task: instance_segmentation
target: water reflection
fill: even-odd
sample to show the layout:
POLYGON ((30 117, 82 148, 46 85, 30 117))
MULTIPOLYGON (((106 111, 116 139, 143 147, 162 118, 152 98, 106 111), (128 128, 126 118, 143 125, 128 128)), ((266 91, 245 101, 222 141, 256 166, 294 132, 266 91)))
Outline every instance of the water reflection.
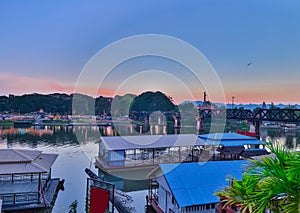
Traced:
MULTIPOLYGON (((105 172, 100 169, 98 169, 98 176, 102 179, 104 180, 115 184, 116 188, 121 190, 125 192, 130 192, 134 191, 147 190, 148 188, 148 181, 146 180, 133 180, 120 178, 119 176, 114 176, 109 174, 105 172)), ((147 174, 150 172, 148 171, 146 172, 148 172, 147 174)), ((135 172, 137 172, 136 170, 135 172)))
MULTIPOLYGON (((116 124, 112 126, 43 126, 33 127, 28 129, 0 128, 0 148, 27 148, 38 149, 45 152, 59 153, 59 156, 53 168, 53 176, 62 178, 66 180, 65 185, 65 191, 60 193, 58 196, 53 212, 68 212, 68 206, 76 199, 79 201, 78 212, 84 212, 85 204, 85 196, 86 176, 84 169, 89 167, 101 176, 103 174, 101 170, 96 170, 92 165, 93 156, 97 156, 98 148, 98 142, 100 134, 105 136, 128 135, 153 134, 176 134, 183 133, 197 134, 195 127, 191 126, 180 128, 174 128, 174 125, 160 125, 156 124, 150 125, 130 124, 126 125, 116 124)), ((128 192, 134 196, 135 204, 137 207, 137 212, 142 212, 143 210, 145 196, 147 192, 147 181, 135 181, 121 179, 104 173, 106 180, 116 183, 116 187, 128 192)), ((270 129, 261 129, 261 139, 272 142, 276 141, 293 150, 300 150, 300 131, 296 131, 286 132, 282 129, 268 128, 270 129)))
MULTIPOLYGON (((145 134, 150 135, 173 134, 197 134, 197 132, 193 126, 188 126, 180 128, 175 128, 171 125, 141 125, 137 124, 123 125, 118 124, 113 126, 66 126, 68 125, 60 126, 37 126, 25 129, 9 127, 1 127, 0 134, 1 139, 7 141, 7 147, 11 147, 13 143, 17 142, 21 144, 27 145, 32 148, 36 148, 38 144, 45 144, 53 146, 67 145, 78 145, 93 141, 94 142, 100 139, 100 135, 105 136, 113 136, 138 135, 145 134)), ((276 141, 290 149, 299 149, 300 139, 300 131, 295 130, 293 131, 286 131, 280 128, 266 128, 261 130, 261 139, 267 141, 275 142, 276 141)))
POLYGON ((272 143, 276 142, 286 147, 291 150, 300 150, 300 132, 299 130, 287 131, 281 128, 270 128, 268 129, 262 129, 261 132, 261 139, 265 141, 272 142, 272 143))

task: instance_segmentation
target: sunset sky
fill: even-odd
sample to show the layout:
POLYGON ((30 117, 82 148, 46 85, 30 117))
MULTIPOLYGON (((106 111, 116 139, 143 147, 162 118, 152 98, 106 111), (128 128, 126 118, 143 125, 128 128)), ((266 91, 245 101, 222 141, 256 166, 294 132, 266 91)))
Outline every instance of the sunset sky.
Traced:
MULTIPOLYGON (((1 0, 0 5, 0 95, 34 93, 46 94, 55 92, 73 93, 78 77, 89 60, 100 50, 111 43, 130 36, 145 34, 161 34, 178 38, 195 47, 204 54, 214 68, 221 81, 227 102, 231 102, 231 97, 235 96, 235 103, 259 103, 266 102, 300 104, 300 1, 288 0, 198 0, 185 1, 173 0, 129 1, 125 0, 115 1, 102 1, 96 0, 86 1, 70 0, 66 1, 8 0, 1 0)), ((139 93, 146 90, 161 90, 174 98, 177 103, 190 98, 202 99, 203 87, 189 80, 183 67, 154 57, 146 59, 140 59, 126 63, 116 69, 114 74, 107 81, 97 95, 112 96, 119 94, 134 93, 139 93), (182 73, 182 79, 174 78, 172 72, 182 73), (136 75, 127 75, 133 70, 144 71, 136 75), (190 86, 190 92, 185 91, 186 86, 190 86)), ((95 89, 88 86, 80 91, 93 96, 95 89)))

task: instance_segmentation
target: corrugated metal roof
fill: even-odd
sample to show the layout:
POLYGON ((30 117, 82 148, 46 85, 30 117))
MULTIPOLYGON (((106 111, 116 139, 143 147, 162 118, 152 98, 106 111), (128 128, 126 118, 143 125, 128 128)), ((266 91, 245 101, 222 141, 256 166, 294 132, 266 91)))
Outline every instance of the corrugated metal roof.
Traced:
POLYGON ((54 163, 58 156, 58 154, 52 154, 46 153, 42 153, 39 157, 34 160, 33 163, 34 163, 38 165, 48 171, 50 171, 50 169, 54 163))
POLYGON ((235 133, 214 133, 210 134, 203 134, 198 136, 203 139, 220 140, 257 140, 256 138, 239 134, 235 133))
POLYGON ((28 157, 32 160, 36 159, 42 152, 43 151, 35 150, 21 150, 13 149, 16 151, 22 153, 22 154, 27 156, 28 157))
POLYGON ((239 134, 231 133, 215 133, 213 134, 209 134, 199 135, 199 138, 203 140, 205 142, 210 145, 215 145, 234 146, 255 145, 266 144, 266 142, 258 140, 256 138, 239 134))
POLYGON ((214 161, 208 162, 204 164, 198 163, 167 164, 161 164, 160 167, 176 200, 180 207, 213 203, 219 202, 219 197, 215 196, 214 192, 222 189, 229 184, 227 179, 225 178, 229 175, 237 179, 241 179, 244 169, 248 161, 241 160, 236 161, 214 161))
POLYGON ((10 163, 25 162, 29 162, 33 160, 42 153, 40 152, 42 151, 30 150, 26 150, 8 149, 0 149, 0 164, 3 163, 10 163))
POLYGON ((0 173, 1 175, 10 174, 17 174, 34 173, 45 173, 48 171, 44 169, 39 167, 40 166, 30 163, 20 163, 18 164, 0 164, 0 173))
POLYGON ((49 172, 51 167, 55 161, 58 156, 57 154, 45 154, 40 151, 30 150, 3 149, 0 149, 0 173, 1 175, 8 174, 13 174, 36 173, 44 173, 49 172))
POLYGON ((171 147, 175 147, 192 146, 196 145, 201 146, 205 145, 204 141, 196 135, 192 134, 181 134, 177 135, 156 135, 134 136, 129 136, 107 137, 102 137, 101 140, 107 150, 120 150, 141 149, 162 148, 171 147))

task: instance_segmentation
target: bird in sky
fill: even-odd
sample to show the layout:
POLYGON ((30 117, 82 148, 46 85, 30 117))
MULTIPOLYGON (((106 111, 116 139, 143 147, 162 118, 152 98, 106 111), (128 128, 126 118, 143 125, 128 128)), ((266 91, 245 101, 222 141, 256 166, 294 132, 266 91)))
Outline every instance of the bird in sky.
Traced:
POLYGON ((251 62, 250 62, 246 65, 249 66, 253 63, 251 62))

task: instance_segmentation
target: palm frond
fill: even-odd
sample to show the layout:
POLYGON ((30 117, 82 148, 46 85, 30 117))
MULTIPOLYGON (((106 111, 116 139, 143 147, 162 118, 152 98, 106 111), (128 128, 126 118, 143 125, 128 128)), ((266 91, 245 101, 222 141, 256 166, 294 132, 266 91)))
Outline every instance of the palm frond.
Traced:
POLYGON ((242 212, 264 212, 267 207, 274 212, 285 212, 289 213, 300 212, 300 154, 298 153, 292 152, 276 143, 272 144, 270 142, 267 146, 275 156, 268 155, 259 160, 249 160, 249 165, 242 177, 242 180, 234 180, 231 186, 226 188, 222 191, 216 193, 216 195, 221 196, 225 199, 226 204, 238 206, 242 212))

